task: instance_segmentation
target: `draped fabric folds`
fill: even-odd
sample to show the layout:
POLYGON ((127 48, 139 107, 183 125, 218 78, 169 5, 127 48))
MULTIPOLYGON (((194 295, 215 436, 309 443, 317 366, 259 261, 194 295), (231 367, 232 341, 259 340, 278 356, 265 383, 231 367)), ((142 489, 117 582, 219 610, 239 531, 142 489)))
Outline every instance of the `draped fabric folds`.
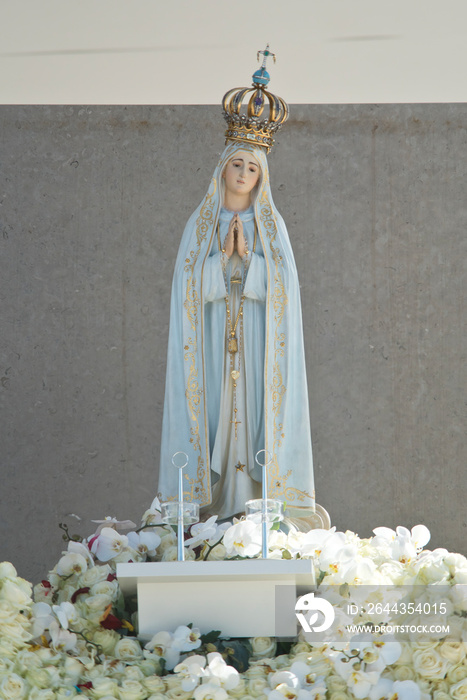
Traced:
MULTIPOLYGON (((225 350, 226 328, 225 303, 213 302, 210 295, 214 284, 221 284, 222 266, 217 246, 217 228, 223 203, 222 171, 238 150, 251 152, 260 165, 262 174, 253 206, 260 254, 251 260, 247 272, 243 314, 246 382, 244 426, 256 426, 251 451, 266 449, 272 458, 268 468, 268 497, 285 500, 290 516, 301 516, 314 511, 313 469, 300 297, 296 267, 286 227, 272 200, 267 160, 263 149, 252 145, 230 143, 225 149, 214 172, 207 194, 186 225, 176 260, 172 290, 167 367, 158 491, 162 501, 177 498, 178 471, 172 464, 172 455, 178 451, 186 452, 190 461, 184 471, 184 498, 208 507, 212 502, 215 483, 219 480, 235 480, 235 469, 231 475, 221 473, 226 467, 219 458, 219 422, 227 420, 217 408, 223 394, 221 388, 229 356, 225 350), (252 376, 249 359, 253 347, 265 348, 261 371, 252 376), (264 288, 263 299, 255 298, 257 286, 264 288), (254 333, 263 334, 260 346, 254 333), (258 324, 258 308, 264 316, 258 324), (258 431, 258 418, 262 424, 258 431)), ((261 494, 256 488, 262 476, 249 450, 245 472, 254 483, 253 494, 261 494)), ((235 514, 225 512, 222 517, 235 514)))

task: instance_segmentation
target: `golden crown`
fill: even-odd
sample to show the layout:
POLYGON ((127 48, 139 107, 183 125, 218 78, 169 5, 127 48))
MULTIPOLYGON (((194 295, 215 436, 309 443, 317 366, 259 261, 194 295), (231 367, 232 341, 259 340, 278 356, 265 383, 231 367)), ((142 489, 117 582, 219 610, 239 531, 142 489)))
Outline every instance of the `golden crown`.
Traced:
POLYGON ((261 53, 263 57, 262 66, 253 75, 253 88, 235 88, 228 91, 222 99, 224 117, 228 124, 225 135, 227 141, 238 141, 263 146, 269 153, 274 143, 273 134, 280 129, 283 123, 287 120, 289 112, 288 106, 284 100, 265 89, 269 82, 270 76, 266 69, 267 57, 272 56, 275 63, 275 54, 269 51, 269 44, 266 49, 258 52, 257 59, 261 53), (243 102, 250 92, 246 113, 242 114, 240 112, 243 102), (269 104, 269 118, 261 118, 267 104, 269 104))

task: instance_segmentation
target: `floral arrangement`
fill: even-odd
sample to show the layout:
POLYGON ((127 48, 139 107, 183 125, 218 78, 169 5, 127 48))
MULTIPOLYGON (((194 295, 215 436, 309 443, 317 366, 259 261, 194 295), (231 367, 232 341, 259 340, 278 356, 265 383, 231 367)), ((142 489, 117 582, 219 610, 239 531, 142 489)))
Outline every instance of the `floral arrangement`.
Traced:
MULTIPOLYGON (((177 560, 177 543, 173 528, 163 524, 157 498, 144 514, 139 529, 132 522, 105 518, 89 538, 70 536, 64 525, 67 549, 47 578, 34 587, 19 576, 11 563, 0 564, 0 698, 7 700, 64 700, 78 695, 83 700, 224 700, 228 698, 270 700, 350 700, 354 698, 376 700, 467 700, 467 558, 443 549, 425 550, 430 534, 424 526, 397 529, 377 528, 370 539, 360 539, 355 533, 316 529, 304 534, 292 528, 288 533, 273 528, 269 534, 269 557, 312 559, 319 588, 333 585, 332 603, 336 621, 332 636, 323 632, 318 642, 302 630, 293 644, 270 638, 221 639, 218 631, 204 636, 190 624, 158 633, 146 644, 138 640, 132 601, 124 600, 115 574, 117 562, 177 560), (410 594, 410 622, 421 621, 426 607, 437 610, 426 633, 408 633, 397 638, 384 633, 359 633, 347 639, 344 633, 350 619, 346 613, 349 593, 356 584, 364 593, 355 619, 360 623, 375 622, 374 611, 381 626, 407 621, 407 590, 410 594), (398 604, 404 594, 405 610, 398 604)), ((247 520, 218 524, 216 515, 192 527, 184 543, 186 560, 218 560, 259 556, 261 549, 261 527, 247 520)))

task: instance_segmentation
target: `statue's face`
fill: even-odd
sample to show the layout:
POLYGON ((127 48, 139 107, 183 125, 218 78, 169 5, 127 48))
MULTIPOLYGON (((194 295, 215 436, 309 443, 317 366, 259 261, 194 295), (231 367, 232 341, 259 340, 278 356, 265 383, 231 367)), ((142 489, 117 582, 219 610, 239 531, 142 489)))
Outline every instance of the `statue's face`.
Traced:
POLYGON ((251 153, 244 151, 238 151, 232 159, 226 164, 223 174, 225 181, 225 189, 233 194, 248 194, 255 188, 260 176, 260 167, 258 162, 251 153))

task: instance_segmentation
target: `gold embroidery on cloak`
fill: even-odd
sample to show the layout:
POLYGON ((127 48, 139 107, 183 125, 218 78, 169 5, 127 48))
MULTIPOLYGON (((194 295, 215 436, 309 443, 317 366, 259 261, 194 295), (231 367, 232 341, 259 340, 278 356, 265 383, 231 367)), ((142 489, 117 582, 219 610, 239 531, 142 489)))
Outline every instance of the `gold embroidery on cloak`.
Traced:
MULTIPOLYGON (((193 336, 188 338, 184 360, 189 363, 189 371, 185 394, 191 419, 194 424, 190 430, 191 435, 190 442, 193 446, 193 450, 198 453, 197 462, 196 479, 185 475, 189 488, 188 492, 184 491, 184 497, 187 501, 198 500, 201 506, 210 502, 210 485, 209 475, 203 455, 198 417, 203 404, 202 397, 204 390, 204 354, 202 337, 203 329, 203 312, 201 299, 196 287, 195 269, 201 250, 202 245, 211 226, 213 230, 213 212, 214 202, 213 198, 217 188, 217 183, 213 177, 210 190, 200 210, 200 214, 196 222, 196 246, 185 260, 185 270, 188 274, 186 286, 186 298, 184 304, 187 317, 193 331, 193 336), (199 378, 199 370, 195 363, 198 350, 198 330, 201 337, 202 367, 203 379, 200 387, 199 378), (201 320, 197 317, 199 309, 201 320)), ((206 435, 206 451, 208 447, 206 435)))
MULTIPOLYGON (((284 436, 281 415, 282 404, 286 389, 281 371, 279 358, 284 356, 287 339, 285 331, 280 334, 279 330, 284 318, 285 310, 288 300, 281 272, 282 264, 282 258, 279 248, 274 245, 277 234, 277 224, 266 198, 264 190, 262 190, 260 202, 260 218, 267 235, 274 265, 274 280, 272 304, 274 309, 274 354, 271 383, 269 387, 272 398, 273 424, 273 450, 272 461, 268 468, 268 497, 273 498, 283 497, 290 503, 296 500, 301 501, 311 497, 307 491, 287 486, 286 483, 293 470, 288 470, 285 475, 280 473, 277 457, 277 450, 281 446, 284 436)), ((267 389, 268 376, 265 370, 265 388, 267 389)), ((265 417, 266 425, 268 418, 266 409, 265 417)), ((266 366, 269 359, 266 355, 266 366)), ((268 281, 269 279, 269 265, 268 267, 268 281)))

